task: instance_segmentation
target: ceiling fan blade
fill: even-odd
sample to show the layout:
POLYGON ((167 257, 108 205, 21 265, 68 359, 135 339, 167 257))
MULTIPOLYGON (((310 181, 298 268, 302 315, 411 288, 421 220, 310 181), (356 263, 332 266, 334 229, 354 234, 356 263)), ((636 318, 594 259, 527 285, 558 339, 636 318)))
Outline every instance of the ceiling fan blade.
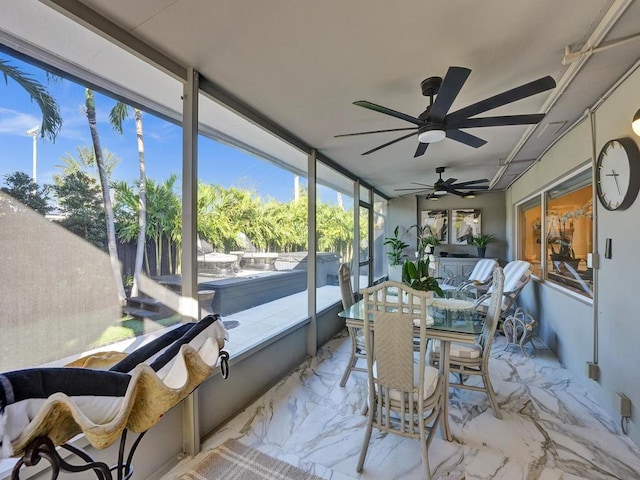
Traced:
POLYGON ((425 187, 421 188, 404 188, 394 189, 394 191, 423 191, 432 190, 432 187, 423 188, 425 187))
POLYGON ((410 183, 423 186, 430 188, 433 188, 433 186, 428 184, 424 184, 419 182, 410 182, 410 183))
POLYGON ((448 125, 449 128, 468 128, 481 127, 504 126, 516 125, 535 124, 539 123, 546 115, 542 113, 537 114, 528 114, 504 116, 488 117, 468 118, 454 125, 448 125))
POLYGON ((352 103, 355 105, 375 111, 403 120, 413 123, 421 127, 424 123, 423 121, 417 118, 392 109, 372 103, 367 101, 361 100, 352 103))
POLYGON ((417 182, 408 182, 415 185, 418 185, 419 187, 404 188, 400 189, 394 189, 397 190, 413 190, 417 189, 424 190, 429 190, 434 188, 434 186, 433 185, 425 184, 417 182))
POLYGON ((354 136, 371 134, 391 132, 402 131, 413 130, 415 130, 419 127, 406 127, 404 128, 386 129, 380 130, 361 132, 335 135, 334 138, 354 136))
POLYGON ((440 184, 440 185, 444 185, 445 184, 449 186, 450 186, 458 180, 455 178, 450 177, 445 181, 440 184))
POLYGON ((450 187, 457 190, 471 190, 476 191, 483 190, 487 190, 490 188, 487 186, 464 186, 457 184, 454 185, 450 187))
POLYGON ((419 143, 414 155, 414 158, 416 158, 424 154, 426 151, 429 145, 428 143, 421 143, 422 142, 419 143))
POLYGON ((547 76, 496 95, 461 109, 448 115, 445 120, 447 124, 455 125, 463 120, 476 115, 496 108, 525 98, 545 91, 556 87, 556 82, 551 76, 547 76))
POLYGON ((462 188, 472 185, 476 185, 480 183, 487 183, 490 181, 487 179, 478 179, 476 180, 475 180, 463 182, 458 183, 454 185, 457 188, 463 187, 462 188))
POLYGON ((375 152, 383 148, 393 144, 410 137, 418 134, 418 130, 416 130, 416 131, 398 138, 381 145, 363 153, 361 154, 363 155, 367 155, 371 153, 375 152))
POLYGON ((500 127, 508 125, 533 125, 540 122, 546 114, 542 113, 532 113, 525 115, 505 115, 501 117, 484 117, 468 118, 454 125, 448 125, 449 128, 463 128, 486 127, 500 127))
POLYGON ((429 118, 432 122, 442 124, 445 117, 466 81, 472 70, 462 67, 455 67, 453 66, 448 69, 447 73, 437 94, 436 99, 430 110, 429 118))
POLYGON ((478 137, 462 131, 455 129, 445 131, 447 137, 472 147, 474 148, 478 148, 486 144, 486 140, 484 140, 478 137))

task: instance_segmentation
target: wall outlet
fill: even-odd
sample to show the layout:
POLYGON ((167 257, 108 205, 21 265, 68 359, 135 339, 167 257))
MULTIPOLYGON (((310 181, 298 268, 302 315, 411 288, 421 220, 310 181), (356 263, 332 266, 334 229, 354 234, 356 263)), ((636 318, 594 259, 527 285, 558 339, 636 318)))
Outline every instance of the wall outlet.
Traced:
POLYGON ((619 403, 619 411, 621 416, 625 418, 630 418, 632 415, 632 403, 630 399, 624 394, 620 392, 617 392, 617 395, 619 403))
POLYGON ((599 365, 593 362, 587 362, 587 366, 586 364, 587 369, 586 373, 588 378, 596 381, 599 380, 600 374, 599 369, 599 365))

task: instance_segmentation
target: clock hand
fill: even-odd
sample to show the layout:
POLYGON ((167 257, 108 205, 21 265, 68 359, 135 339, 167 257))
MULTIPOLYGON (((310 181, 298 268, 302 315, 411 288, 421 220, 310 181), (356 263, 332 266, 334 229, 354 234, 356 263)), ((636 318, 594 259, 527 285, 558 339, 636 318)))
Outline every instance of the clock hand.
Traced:
POLYGON ((621 194, 619 183, 617 178, 619 175, 620 174, 616 174, 614 170, 612 168, 611 174, 606 174, 606 176, 613 176, 618 192, 618 194, 621 194))

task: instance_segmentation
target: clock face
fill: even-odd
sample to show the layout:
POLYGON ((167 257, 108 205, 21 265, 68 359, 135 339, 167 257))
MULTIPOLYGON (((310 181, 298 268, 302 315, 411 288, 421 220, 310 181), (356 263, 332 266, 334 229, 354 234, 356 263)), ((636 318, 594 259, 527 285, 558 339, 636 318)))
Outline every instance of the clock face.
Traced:
POLYGON ((638 149, 633 140, 624 138, 607 142, 601 151, 598 159, 596 172, 597 192, 600 201, 605 208, 609 210, 625 209, 632 204, 638 194, 639 179, 638 164, 640 160, 637 153, 638 149))

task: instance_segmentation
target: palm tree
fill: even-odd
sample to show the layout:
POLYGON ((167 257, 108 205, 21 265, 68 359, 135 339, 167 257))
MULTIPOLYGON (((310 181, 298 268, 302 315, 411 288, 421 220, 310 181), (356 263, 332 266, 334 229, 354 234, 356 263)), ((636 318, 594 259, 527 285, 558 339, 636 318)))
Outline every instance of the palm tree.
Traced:
POLYGON ((96 123, 96 116, 94 96, 92 91, 88 88, 85 89, 86 103, 86 115, 88 120, 100 182, 102 190, 106 221, 107 233, 107 241, 112 270, 115 278, 117 292, 120 302, 124 304, 126 296, 118 258, 113 209, 111 200, 108 176, 100 144, 100 140, 96 123))
POLYGON ((60 129, 62 124, 58 105, 43 86, 29 75, 22 72, 17 68, 9 64, 6 60, 0 59, 0 71, 5 79, 5 83, 8 83, 8 79, 10 78, 20 85, 31 97, 38 105, 42 114, 42 123, 40 129, 42 137, 48 136, 53 141, 55 141, 56 136, 60 129))
MULTIPOLYGON (((53 182, 58 185, 64 181, 65 177, 77 172, 81 172, 99 182, 99 173, 97 169, 97 164, 93 149, 92 147, 84 146, 76 147, 77 157, 68 152, 60 158, 63 163, 55 166, 62 172, 59 174, 52 174, 53 182)), ((104 147, 102 151, 103 164, 107 174, 107 178, 111 178, 111 174, 121 159, 104 147)))
MULTIPOLYGON (((146 238, 146 218, 147 210, 146 187, 146 172, 144 150, 143 130, 142 113, 140 109, 134 108, 134 113, 136 130, 139 164, 139 177, 138 216, 138 229, 136 255, 133 275, 134 280, 131 292, 131 296, 137 296, 140 276, 142 269, 146 238)), ((112 127, 121 134, 123 133, 123 123, 129 114, 130 106, 118 101, 111 111, 109 116, 112 127)))

